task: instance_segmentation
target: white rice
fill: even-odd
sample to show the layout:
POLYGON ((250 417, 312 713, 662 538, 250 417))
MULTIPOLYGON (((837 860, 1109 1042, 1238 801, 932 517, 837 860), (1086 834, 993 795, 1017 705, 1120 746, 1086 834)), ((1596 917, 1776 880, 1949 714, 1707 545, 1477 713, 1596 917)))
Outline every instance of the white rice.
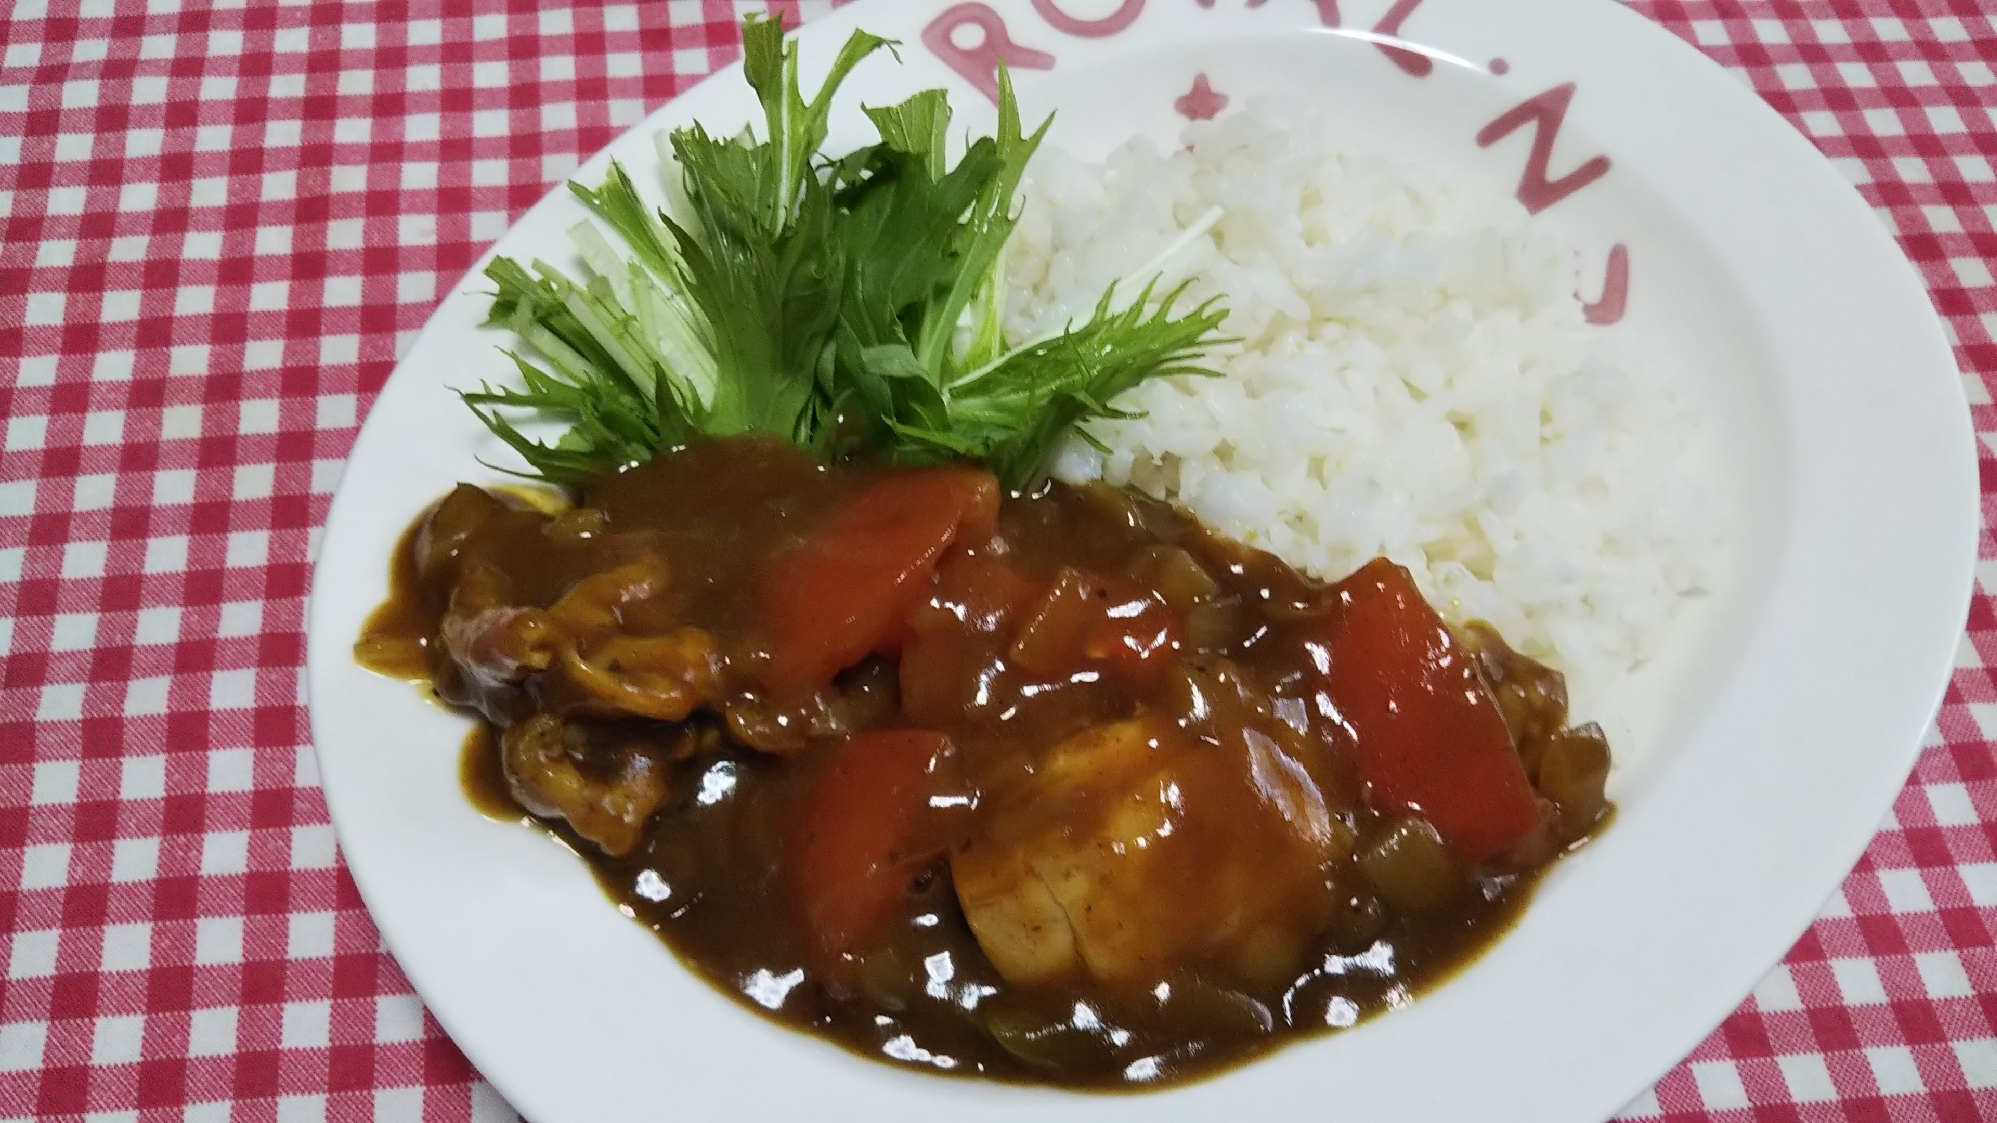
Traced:
POLYGON ((1114 403, 1145 416, 1091 427, 1111 456, 1072 439, 1057 458, 1056 475, 1072 482, 1098 477, 1177 502, 1211 525, 1331 580, 1382 554, 1409 568, 1430 600, 1455 620, 1487 619, 1518 647, 1564 671, 1584 698, 1657 653, 1681 597, 1705 586, 1718 527, 1709 505, 1675 467, 1698 421, 1670 385, 1609 357, 1610 333, 1586 323, 1576 292, 1578 257, 1543 231, 1500 185, 1460 181, 1406 161, 1338 151, 1327 144, 1323 118, 1265 104, 1184 130, 1185 149, 1168 154, 1136 141, 1095 166, 1048 148, 1034 162, 1010 262, 1015 289, 1008 328, 1026 339, 1086 315, 1106 285, 1146 266, 1216 205, 1225 217, 1168 262, 1161 289, 1191 277, 1190 302, 1219 295, 1231 311, 1224 330, 1242 341, 1211 356, 1226 377, 1153 380, 1114 403))

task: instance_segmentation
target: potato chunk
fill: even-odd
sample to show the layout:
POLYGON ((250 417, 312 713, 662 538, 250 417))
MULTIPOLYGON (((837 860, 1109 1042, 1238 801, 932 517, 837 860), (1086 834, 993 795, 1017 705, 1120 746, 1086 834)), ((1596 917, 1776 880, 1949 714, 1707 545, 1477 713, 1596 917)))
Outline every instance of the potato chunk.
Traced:
POLYGON ((1035 984, 1085 976, 1108 982, 1146 982, 1188 965, 1209 964, 1255 979, 1281 979, 1299 968, 1304 946, 1322 929, 1334 904, 1328 870, 1344 844, 1307 772, 1271 738, 1249 735, 1228 748, 1192 738, 1172 722, 1143 717, 1088 730, 1054 748, 1020 789, 1002 794, 974 841, 952 858, 959 901, 983 950, 1010 983, 1035 984))

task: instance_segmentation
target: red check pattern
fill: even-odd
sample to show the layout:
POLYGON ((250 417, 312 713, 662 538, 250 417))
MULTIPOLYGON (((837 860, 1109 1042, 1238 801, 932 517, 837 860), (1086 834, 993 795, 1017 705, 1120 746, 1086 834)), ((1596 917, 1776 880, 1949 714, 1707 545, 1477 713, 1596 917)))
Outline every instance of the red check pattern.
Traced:
MULTIPOLYGON (((16 0, 0 30, 0 792, 0 1118, 120 1120, 512 1119, 511 1113, 429 1018, 380 941, 337 854, 314 770, 301 691, 304 597, 320 524, 361 417, 441 292, 535 199, 619 131, 735 54, 734 22, 747 0, 480 4, 471 16, 403 2, 16 0)), ((1958 1121, 1997 1114, 1997 546, 1986 531, 1977 593, 1946 704, 1894 813, 1818 922, 1732 1017, 1624 1114, 1631 1120, 1958 1121)), ((1918 265, 1949 328, 1982 440, 1986 515, 1997 505, 1997 119, 1997 25, 1978 0, 1636 0, 1632 5, 1730 68, 1801 129, 1860 187, 1918 265)), ((771 3, 808 19, 832 0, 771 3)))

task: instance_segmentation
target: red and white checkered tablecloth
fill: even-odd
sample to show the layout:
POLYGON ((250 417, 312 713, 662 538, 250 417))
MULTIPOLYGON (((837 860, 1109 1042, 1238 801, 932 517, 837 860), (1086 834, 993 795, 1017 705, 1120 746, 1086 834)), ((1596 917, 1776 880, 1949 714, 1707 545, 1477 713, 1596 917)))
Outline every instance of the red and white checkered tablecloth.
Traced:
MULTIPOLYGON (((0 1119, 174 1120, 511 1119, 511 1112, 444 1036, 385 951, 337 853, 314 769, 302 696, 304 600, 319 527, 359 421, 437 298, 526 207, 617 133, 736 54, 735 22, 746 1, 480 3, 474 7, 353 0, 15 0, 0 27, 0 971, 0 1119)), ((1634 1120, 1885 1121, 1997 1119, 1997 679, 1997 543, 1985 532, 1979 586, 1945 706, 1893 814, 1815 925, 1725 1024, 1625 1112, 1634 1120)), ((1951 334, 1984 445, 1985 514, 1997 500, 1997 172, 1997 27, 1988 0, 1637 0, 1633 5, 1749 82, 1856 182, 1923 273, 1951 334)), ((789 0, 807 19, 831 0, 789 0)))

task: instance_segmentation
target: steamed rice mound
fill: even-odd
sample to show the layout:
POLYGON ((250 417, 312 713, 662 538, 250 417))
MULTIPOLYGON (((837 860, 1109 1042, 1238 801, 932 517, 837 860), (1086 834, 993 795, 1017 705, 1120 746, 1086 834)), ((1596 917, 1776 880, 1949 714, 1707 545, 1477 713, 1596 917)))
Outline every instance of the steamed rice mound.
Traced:
POLYGON ((1499 185, 1455 180, 1416 164, 1332 149, 1321 117, 1255 104, 1248 111, 1186 127, 1185 149, 1166 155, 1138 140, 1094 166, 1046 148, 1031 167, 1022 222, 1009 250, 1014 292, 1008 329, 1025 339, 1086 316, 1107 284, 1143 269, 1216 205, 1225 217, 1167 262, 1160 290, 1190 279, 1186 300, 1220 296, 1230 310, 1225 332, 1240 339, 1209 356, 1225 377, 1151 380, 1115 402, 1142 417, 1092 425, 1109 456, 1072 437, 1056 460, 1055 475, 1072 482, 1099 478, 1181 504, 1206 522, 1324 579, 1338 579, 1378 554, 1409 568, 1427 597, 1456 620, 1486 619, 1524 651, 1565 671, 1583 697, 1656 654, 1681 597, 1706 587, 1717 529, 1709 507, 1678 468, 1698 421, 1669 385, 1609 356, 1612 333, 1588 324, 1577 296, 1577 255, 1545 233, 1499 185))

